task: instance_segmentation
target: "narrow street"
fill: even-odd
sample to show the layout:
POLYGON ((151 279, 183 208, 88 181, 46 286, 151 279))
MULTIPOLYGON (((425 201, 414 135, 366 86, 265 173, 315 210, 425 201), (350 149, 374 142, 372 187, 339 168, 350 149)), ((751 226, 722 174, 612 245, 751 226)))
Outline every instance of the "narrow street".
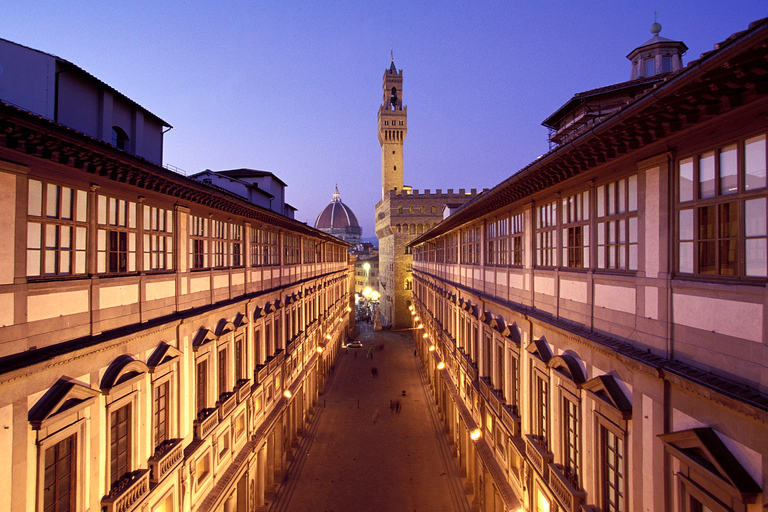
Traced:
POLYGON ((286 476, 268 510, 276 512, 287 512, 464 511, 469 510, 459 474, 438 418, 435 406, 427 394, 426 385, 414 355, 410 332, 373 332, 370 324, 359 324, 363 348, 342 349, 332 377, 319 401, 315 414, 294 456, 286 476), (389 404, 400 402, 400 412, 389 404))

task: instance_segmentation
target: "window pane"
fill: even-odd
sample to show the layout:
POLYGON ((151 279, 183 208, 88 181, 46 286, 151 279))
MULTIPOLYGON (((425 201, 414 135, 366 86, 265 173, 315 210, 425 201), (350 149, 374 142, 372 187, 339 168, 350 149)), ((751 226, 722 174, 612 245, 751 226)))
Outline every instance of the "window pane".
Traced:
POLYGON ((766 187, 766 139, 765 134, 757 137, 747 140, 745 144, 745 190, 749 190, 766 187))
POLYGON ((679 238, 681 241, 686 240, 686 241, 693 240, 694 233, 693 210, 683 210, 679 212, 679 238))
POLYGON ((72 202, 73 198, 73 189, 66 187, 61 187, 61 218, 64 219, 71 220, 73 216, 72 202))
POLYGON ((597 213, 597 217, 603 217, 605 213, 605 196, 604 192, 605 188, 604 186, 599 186, 596 191, 597 213))
POLYGON ((716 222, 715 217, 716 211, 715 206, 709 206, 705 207, 698 208, 698 214, 699 228, 698 230, 700 239, 713 239, 715 236, 715 228, 716 222))
POLYGON ((738 236, 738 225, 737 202, 732 202, 730 203, 719 205, 720 215, 720 220, 719 224, 720 230, 720 237, 731 238, 738 236))
POLYGON ((35 180, 29 180, 28 187, 29 187, 28 194, 28 214, 34 216, 42 216, 42 182, 35 180))
POLYGON ((737 168, 737 155, 736 144, 722 149, 720 153, 720 171, 719 175, 720 181, 720 194, 724 195, 738 192, 737 168))
POLYGON ((681 242, 679 245, 679 271, 683 273, 693 273, 693 242, 681 242))
POLYGON ((700 156, 699 161, 699 197, 704 198, 713 197, 715 194, 715 167, 714 152, 708 152, 700 156))
POLYGON ((637 177, 638 176, 634 175, 628 178, 628 211, 637 211, 637 177))
POLYGON ((86 222, 87 218, 87 192, 78 189, 77 194, 77 201, 76 220, 79 222, 86 222))
POLYGON ((766 255, 768 248, 766 244, 766 238, 747 239, 745 245, 746 267, 746 275, 750 276, 765 277, 767 276, 766 270, 767 266, 766 261, 766 255))
POLYGON ((59 187, 55 185, 49 184, 47 186, 46 209, 46 214, 48 217, 57 218, 59 213, 59 187))
POLYGON ((679 201, 682 202, 693 200, 693 159, 689 158, 680 162, 679 167, 679 201))
POLYGON ((97 200, 98 220, 98 224, 103 225, 107 225, 107 197, 99 195, 97 200))
POLYGON ((712 241, 703 241, 698 243, 699 253, 698 257, 699 267, 699 272, 703 274, 716 274, 716 243, 713 239, 712 241))
POLYGON ((763 198, 745 201, 745 234, 747 237, 766 236, 766 198, 763 198))
POLYGON ((720 275, 735 275, 737 271, 737 240, 725 240, 720 242, 720 275))

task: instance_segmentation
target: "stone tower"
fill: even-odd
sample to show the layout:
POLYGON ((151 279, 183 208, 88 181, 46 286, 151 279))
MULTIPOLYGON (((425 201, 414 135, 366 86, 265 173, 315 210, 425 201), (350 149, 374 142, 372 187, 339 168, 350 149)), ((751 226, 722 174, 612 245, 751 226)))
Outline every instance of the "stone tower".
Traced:
POLYGON ((403 145, 407 130, 407 107, 403 107, 403 81, 402 70, 396 70, 393 57, 390 67, 385 70, 383 81, 383 101, 378 113, 378 139, 382 149, 382 199, 391 189, 401 191, 403 187, 403 145))

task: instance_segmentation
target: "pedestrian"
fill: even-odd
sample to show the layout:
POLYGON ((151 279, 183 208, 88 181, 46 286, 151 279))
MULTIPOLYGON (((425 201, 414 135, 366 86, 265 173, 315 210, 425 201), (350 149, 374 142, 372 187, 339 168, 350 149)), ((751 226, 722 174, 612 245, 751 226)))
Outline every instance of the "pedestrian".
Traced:
POLYGON ((375 410, 373 417, 373 425, 375 425, 377 420, 379 416, 379 411, 378 406, 375 410))
POLYGON ((393 399, 390 399, 390 407, 391 415, 392 413, 393 415, 395 406, 394 401, 393 399))
POLYGON ((399 415, 400 413, 401 407, 401 403, 400 399, 397 399, 396 402, 396 411, 399 415))
POLYGON ((371 367, 371 372, 372 376, 375 376, 375 368, 373 367, 371 367))

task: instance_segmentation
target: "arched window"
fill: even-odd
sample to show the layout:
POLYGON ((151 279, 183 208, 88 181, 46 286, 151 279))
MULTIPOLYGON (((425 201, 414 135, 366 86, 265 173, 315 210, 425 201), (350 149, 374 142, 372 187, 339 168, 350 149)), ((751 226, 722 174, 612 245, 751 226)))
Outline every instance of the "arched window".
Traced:
POLYGON ((405 279, 404 288, 406 290, 412 290, 412 280, 411 278, 407 278, 405 279))
POLYGON ((403 206, 398 206, 397 211, 398 214, 403 214, 403 206))
POLYGON ((128 145, 129 139, 126 133, 123 129, 118 126, 112 126, 112 144, 119 149, 124 151, 128 149, 128 145))

